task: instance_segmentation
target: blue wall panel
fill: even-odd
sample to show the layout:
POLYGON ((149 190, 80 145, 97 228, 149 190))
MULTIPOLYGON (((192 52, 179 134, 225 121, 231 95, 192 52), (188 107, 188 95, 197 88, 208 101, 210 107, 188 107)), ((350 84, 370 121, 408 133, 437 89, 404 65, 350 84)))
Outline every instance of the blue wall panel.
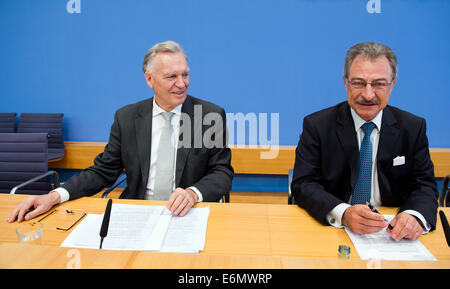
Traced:
POLYGON ((114 111, 123 106, 152 96, 141 70, 142 59, 149 48, 156 42, 172 39, 183 45, 189 56, 191 72, 190 94, 212 101, 224 107, 228 113, 279 113, 279 144, 284 145, 297 145, 303 117, 312 112, 335 104, 346 98, 342 77, 344 58, 347 48, 358 42, 372 40, 384 43, 393 48, 399 59, 399 77, 389 103, 427 118, 429 140, 432 147, 450 147, 450 134, 448 128, 448 109, 450 102, 448 83, 450 72, 450 1, 444 0, 380 0, 381 13, 368 13, 365 0, 332 1, 328 0, 226 0, 183 0, 161 1, 137 0, 81 0, 81 13, 68 13, 66 9, 67 0, 0 0, 0 92, 2 112, 64 112, 64 139, 75 141, 107 141, 114 111))
MULTIPOLYGON (((244 191, 267 192, 275 192, 288 193, 288 177, 283 175, 250 175, 236 174, 233 179, 232 187, 232 191, 244 191)), ((61 182, 64 182, 74 175, 78 175, 81 170, 57 169, 57 171, 59 174, 61 182)), ((126 188, 126 182, 124 182, 117 187, 126 188)))

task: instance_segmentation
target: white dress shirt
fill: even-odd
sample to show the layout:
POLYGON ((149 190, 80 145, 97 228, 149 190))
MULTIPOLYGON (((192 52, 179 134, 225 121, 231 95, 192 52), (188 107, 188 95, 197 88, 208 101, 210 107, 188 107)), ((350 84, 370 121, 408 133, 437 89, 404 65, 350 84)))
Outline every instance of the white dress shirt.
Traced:
MULTIPOLYGON (((377 164, 376 159, 381 128, 381 123, 383 111, 381 110, 373 120, 371 121, 376 125, 372 132, 370 138, 372 145, 372 182, 370 203, 374 206, 378 206, 382 205, 378 179, 377 164)), ((333 208, 327 215, 327 221, 332 225, 339 228, 343 228, 342 221, 342 217, 346 209, 350 207, 351 197, 348 203, 342 203, 333 208)), ((366 121, 364 120, 351 108, 351 113, 354 123, 357 136, 358 146, 360 148, 364 136, 364 132, 361 127, 366 121)), ((419 212, 412 210, 405 210, 405 212, 419 218, 424 228, 424 234, 430 231, 431 227, 425 219, 419 212)))
MULTIPOLYGON (((165 124, 165 120, 161 113, 166 111, 164 110, 156 104, 155 97, 154 96, 153 103, 152 133, 151 140, 152 138, 151 147, 151 154, 150 171, 149 178, 147 184, 147 189, 145 193, 145 199, 149 199, 149 196, 152 196, 155 183, 156 170, 156 166, 158 159, 158 151, 161 133, 163 128, 165 124)), ((175 190, 175 182, 176 162, 178 142, 179 138, 178 138, 180 126, 181 109, 182 105, 181 103, 170 112, 174 113, 171 121, 172 129, 172 139, 174 146, 174 161, 173 182, 174 186, 171 190, 175 190)), ((203 198, 199 190, 195 187, 188 187, 196 193, 198 197, 198 201, 201 202, 203 198)))
MULTIPOLYGON (((155 183, 156 169, 156 164, 158 160, 158 155, 157 153, 159 145, 159 140, 161 135, 161 131, 164 126, 165 122, 164 118, 161 113, 165 111, 157 105, 154 96, 153 101, 152 132, 151 139, 151 158, 149 174, 146 191, 144 197, 145 199, 149 199, 153 195, 153 191, 155 183)), ((175 183, 176 161, 178 142, 178 137, 180 125, 181 109, 182 105, 180 104, 170 112, 174 113, 171 122, 173 130, 172 140, 174 141, 174 152, 175 156, 174 161, 173 182, 174 186, 171 190, 175 189, 175 183)), ((61 203, 68 201, 70 197, 69 192, 65 189, 61 187, 55 189, 60 195, 61 199, 61 203)), ((201 192, 195 187, 188 187, 191 189, 197 194, 198 198, 198 202, 201 202, 203 199, 201 192)))

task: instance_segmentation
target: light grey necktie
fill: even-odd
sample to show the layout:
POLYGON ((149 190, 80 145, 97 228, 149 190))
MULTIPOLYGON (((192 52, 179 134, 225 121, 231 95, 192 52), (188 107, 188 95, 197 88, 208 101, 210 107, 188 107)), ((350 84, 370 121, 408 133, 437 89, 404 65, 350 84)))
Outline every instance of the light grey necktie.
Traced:
POLYGON ((171 139, 172 133, 172 127, 171 122, 173 114, 172 112, 163 112, 162 115, 165 120, 165 124, 161 131, 159 146, 157 153, 157 157, 158 157, 156 165, 155 183, 153 193, 155 194, 150 198, 153 200, 168 200, 172 192, 173 186, 174 160, 174 147, 173 143, 171 139))

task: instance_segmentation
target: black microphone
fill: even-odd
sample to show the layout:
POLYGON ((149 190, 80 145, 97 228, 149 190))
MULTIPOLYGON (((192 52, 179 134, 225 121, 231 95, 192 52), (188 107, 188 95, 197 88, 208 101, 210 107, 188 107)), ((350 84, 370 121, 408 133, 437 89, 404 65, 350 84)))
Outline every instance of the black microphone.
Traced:
POLYGON ((103 240, 107 235, 109 224, 110 217, 112 204, 112 199, 109 199, 106 207, 102 223, 100 233, 101 240, 100 243, 100 249, 102 249, 102 246, 103 240))
POLYGON ((443 211, 440 210, 439 213, 443 229, 446 240, 449 247, 450 247, 450 227, 446 217, 443 211))

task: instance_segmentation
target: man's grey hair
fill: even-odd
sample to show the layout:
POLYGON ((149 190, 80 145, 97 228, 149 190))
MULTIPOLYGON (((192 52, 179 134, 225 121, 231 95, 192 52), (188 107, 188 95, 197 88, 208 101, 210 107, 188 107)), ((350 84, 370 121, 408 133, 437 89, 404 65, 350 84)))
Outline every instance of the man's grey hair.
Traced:
POLYGON ((147 53, 145 56, 143 64, 143 73, 147 72, 151 73, 153 70, 153 61, 155 57, 158 52, 163 52, 182 53, 186 59, 186 61, 188 60, 187 56, 180 44, 176 42, 172 41, 168 40, 170 41, 167 41, 155 44, 147 53))
POLYGON ((345 60, 344 73, 344 78, 348 79, 350 68, 354 60, 357 56, 361 55, 366 58, 372 60, 378 59, 380 57, 385 56, 390 64, 392 71, 392 77, 391 81, 393 81, 397 74, 398 66, 397 59, 394 53, 388 46, 374 42, 364 42, 355 45, 350 48, 347 53, 345 60))

